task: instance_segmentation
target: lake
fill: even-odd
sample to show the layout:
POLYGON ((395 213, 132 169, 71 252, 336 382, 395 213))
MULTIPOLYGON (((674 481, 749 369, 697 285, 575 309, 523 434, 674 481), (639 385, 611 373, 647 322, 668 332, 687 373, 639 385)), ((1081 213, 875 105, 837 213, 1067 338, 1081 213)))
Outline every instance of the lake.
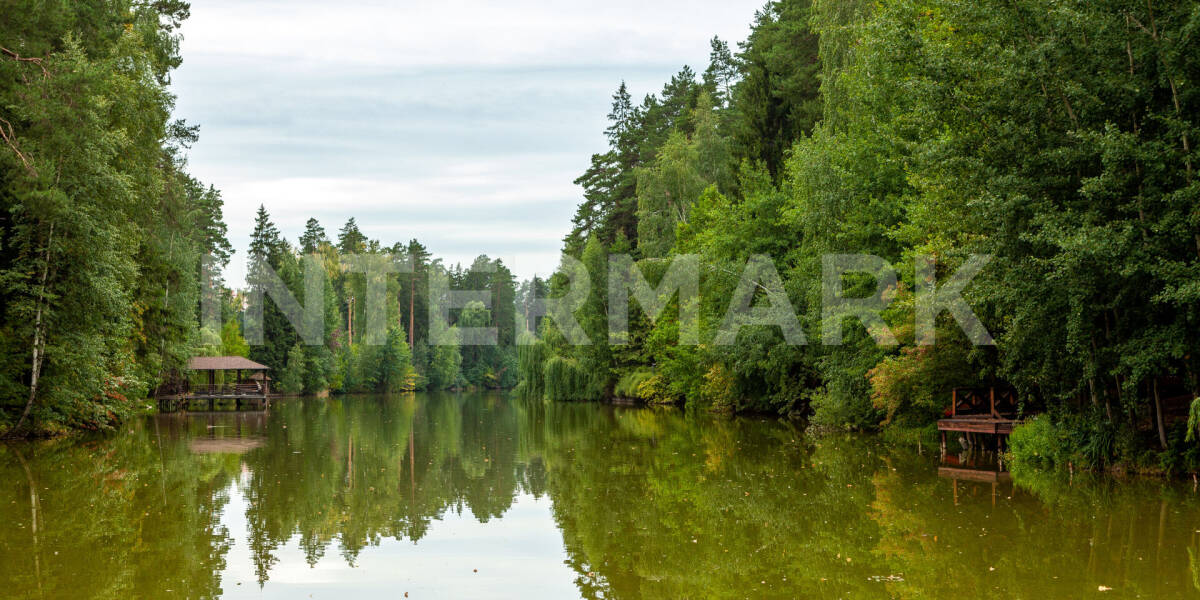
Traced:
POLYGON ((522 401, 503 394, 414 394, 278 401, 266 412, 169 414, 147 417, 105 437, 0 445, 0 598, 761 598, 1193 598, 1200 592, 1200 497, 1190 483, 1030 474, 1013 484, 990 470, 940 469, 936 453, 887 446, 871 435, 807 436, 796 422, 756 418, 725 419, 673 410, 522 401))

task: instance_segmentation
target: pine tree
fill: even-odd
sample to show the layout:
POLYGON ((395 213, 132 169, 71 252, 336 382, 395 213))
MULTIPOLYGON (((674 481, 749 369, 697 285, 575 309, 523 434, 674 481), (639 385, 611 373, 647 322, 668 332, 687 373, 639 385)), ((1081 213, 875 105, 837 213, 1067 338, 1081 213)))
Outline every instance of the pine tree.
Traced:
POLYGON ((288 353, 287 357, 286 366, 280 379, 279 387, 281 392, 291 395, 297 395, 303 391, 305 374, 306 359, 303 348, 300 344, 295 344, 288 353))
POLYGON ((288 359, 289 349, 299 341, 298 333, 279 308, 266 292, 268 274, 272 271, 283 280, 286 286, 302 301, 299 270, 294 256, 262 205, 256 215, 255 227, 251 235, 247 283, 263 302, 262 313, 263 323, 247 323, 247 326, 261 326, 263 334, 263 343, 251 347, 251 358, 278 371, 283 369, 288 359))
POLYGON ((703 78, 704 86, 711 96, 717 108, 724 108, 728 106, 733 86, 738 76, 738 67, 727 43, 715 35, 710 42, 711 48, 709 65, 706 69, 703 78))
POLYGON ((367 249, 367 237, 360 231, 355 219, 351 216, 339 232, 338 239, 338 250, 344 255, 351 255, 364 253, 367 249))
POLYGON ((299 240, 301 252, 305 254, 311 254, 317 252, 321 245, 329 242, 325 230, 315 218, 309 218, 306 224, 305 230, 299 240))
POLYGON ((810 28, 811 0, 773 0, 757 13, 751 34, 741 46, 738 62, 741 68, 741 78, 732 89, 736 115, 734 135, 738 157, 761 162, 776 179, 781 175, 785 151, 803 135, 809 133, 821 117, 819 38, 810 28))
POLYGON ((378 369, 378 390, 390 393, 406 391, 411 391, 415 388, 416 374, 412 364, 412 356, 408 345, 405 340, 405 334, 402 328, 395 325, 389 329, 386 342, 381 351, 378 369))

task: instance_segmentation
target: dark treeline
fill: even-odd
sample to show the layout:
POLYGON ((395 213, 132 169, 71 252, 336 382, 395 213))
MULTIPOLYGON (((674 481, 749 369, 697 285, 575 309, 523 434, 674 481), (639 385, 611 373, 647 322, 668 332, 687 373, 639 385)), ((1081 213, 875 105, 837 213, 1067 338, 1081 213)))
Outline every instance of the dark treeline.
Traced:
MULTIPOLYGON (((652 285, 675 254, 701 256, 700 345, 678 344, 677 304, 652 322, 633 305, 629 345, 572 346, 548 319, 540 325, 541 341, 520 351, 522 390, 548 399, 597 400, 618 396, 726 410, 808 414, 817 425, 927 434, 957 386, 1012 385, 1027 410, 1049 413, 1012 441, 1018 456, 1100 467, 1119 461, 1193 470, 1200 462, 1184 416, 1200 385, 1200 184, 1196 182, 1200 61, 1196 49, 1200 2, 1127 1, 968 3, 934 0, 777 0, 756 13, 751 33, 736 51, 714 38, 710 64, 699 76, 688 67, 638 104, 622 83, 613 98, 607 148, 578 181, 585 193, 563 248, 589 268, 593 292, 577 318, 591 340, 605 340, 607 254, 631 252, 652 285), (896 343, 880 345, 859 320, 822 315, 822 255, 861 252, 882 257, 900 272, 884 320, 896 343), (787 345, 777 327, 746 327, 731 347, 712 343, 749 256, 770 255, 809 344, 787 345), (935 345, 917 344, 914 265, 918 256, 934 256, 941 284, 975 253, 994 257, 963 294, 995 339, 995 346, 972 346, 949 313, 937 319, 935 345), (823 328, 841 328, 843 345, 821 345, 823 328)), ((874 294, 873 275, 843 279, 849 296, 874 294)), ((563 293, 567 277, 561 272, 549 280, 550 295, 563 293)))
POLYGON ((262 343, 248 344, 244 338, 249 300, 246 293, 224 292, 221 332, 204 330, 205 343, 200 352, 215 355, 243 355, 270 367, 276 391, 297 394, 412 391, 418 389, 508 388, 516 385, 515 335, 519 324, 516 310, 519 290, 512 273, 500 260, 481 255, 468 267, 446 265, 416 240, 386 246, 365 236, 351 217, 332 239, 316 219, 310 219, 297 245, 284 240, 264 209, 260 207, 249 247, 247 293, 267 288, 268 271, 279 277, 296 300, 307 306, 305 259, 314 258, 320 267, 316 275, 323 287, 322 338, 317 344, 304 343, 299 329, 271 298, 263 302, 262 343), (372 259, 388 262, 378 273, 384 277, 384 331, 372 331, 368 274, 354 266, 355 262, 369 263, 372 259), (445 302, 445 292, 476 291, 491 295, 490 307, 477 300, 431 319, 430 301, 445 302), (465 343, 459 328, 495 328, 496 345, 465 343))

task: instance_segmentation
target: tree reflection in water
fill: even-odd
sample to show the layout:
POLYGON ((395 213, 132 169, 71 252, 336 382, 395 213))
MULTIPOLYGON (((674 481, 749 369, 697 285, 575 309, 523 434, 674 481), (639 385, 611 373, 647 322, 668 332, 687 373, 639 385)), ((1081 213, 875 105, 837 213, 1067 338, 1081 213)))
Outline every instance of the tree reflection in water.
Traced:
POLYGON ((568 563, 580 595, 589 598, 770 597, 1073 597, 1107 587, 1113 597, 1185 597, 1196 593, 1200 507, 1189 485, 1018 474, 1016 485, 939 479, 935 458, 885 446, 871 436, 805 436, 796 424, 766 419, 721 419, 675 411, 521 401, 495 394, 342 398, 278 403, 269 414, 160 415, 106 438, 0 446, 0 560, 5 584, 0 597, 216 597, 222 594, 221 575, 235 539, 247 544, 259 583, 268 585, 285 545, 296 544, 310 566, 334 551, 351 566, 372 548, 398 540, 418 544, 451 512, 484 524, 504 518, 520 495, 548 498, 564 545, 546 564, 568 563), (245 500, 245 531, 230 531, 221 522, 233 493, 245 500))

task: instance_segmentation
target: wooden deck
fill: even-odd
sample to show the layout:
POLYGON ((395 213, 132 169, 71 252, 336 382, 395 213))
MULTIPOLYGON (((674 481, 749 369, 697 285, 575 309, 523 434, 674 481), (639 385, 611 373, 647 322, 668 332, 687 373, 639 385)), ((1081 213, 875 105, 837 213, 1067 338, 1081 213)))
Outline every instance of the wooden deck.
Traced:
POLYGON ((160 397, 158 401, 160 411, 165 412, 188 411, 194 401, 203 402, 207 410, 212 411, 217 409, 217 402, 233 400, 235 410, 263 410, 269 408, 270 402, 270 395, 262 393, 223 393, 219 391, 211 393, 199 392, 160 397))
POLYGON ((954 418, 942 419, 938 421, 938 430, 944 432, 948 431, 957 432, 980 433, 995 435, 1007 435, 1011 433, 1018 420, 1014 419, 983 417, 960 417, 954 418))
POLYGON ((270 378, 267 374, 269 367, 240 356, 200 356, 189 359, 187 366, 188 376, 184 378, 182 386, 175 386, 174 392, 158 396, 159 407, 162 412, 172 412, 189 409, 194 401, 206 402, 208 410, 215 410, 218 401, 233 400, 237 410, 247 407, 253 410, 262 410, 269 407, 270 397, 270 378), (207 375, 207 384, 193 385, 192 373, 202 373, 207 375), (222 383, 217 383, 216 372, 222 372, 230 377, 222 383), (244 371, 251 373, 248 379, 243 378, 244 371))
POLYGON ((987 388, 957 388, 952 391, 952 402, 946 418, 938 420, 938 428, 941 438, 941 451, 945 455, 948 431, 964 434, 966 447, 974 447, 977 435, 996 436, 996 450, 1003 449, 1008 436, 1019 421, 1018 416, 1019 406, 1015 390, 1011 388, 994 386, 987 388))

